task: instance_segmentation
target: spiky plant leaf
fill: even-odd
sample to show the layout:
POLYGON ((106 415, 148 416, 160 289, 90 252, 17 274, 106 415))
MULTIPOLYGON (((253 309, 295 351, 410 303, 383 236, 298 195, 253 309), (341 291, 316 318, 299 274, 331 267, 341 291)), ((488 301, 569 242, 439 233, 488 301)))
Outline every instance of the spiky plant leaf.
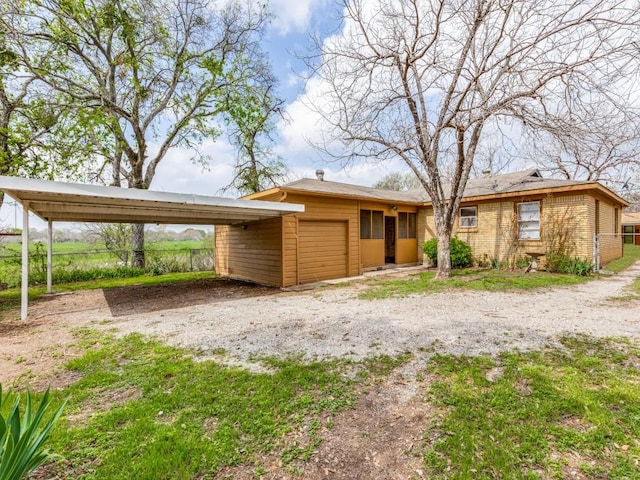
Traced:
POLYGON ((56 409, 52 416, 47 418, 48 412, 52 409, 49 388, 44 394, 35 412, 34 412, 31 392, 26 392, 24 415, 20 415, 20 396, 8 394, 4 395, 0 384, 0 480, 21 480, 52 457, 44 448, 44 445, 63 410, 66 400, 56 409), (7 416, 3 416, 5 405, 12 402, 12 406, 8 409, 7 416))

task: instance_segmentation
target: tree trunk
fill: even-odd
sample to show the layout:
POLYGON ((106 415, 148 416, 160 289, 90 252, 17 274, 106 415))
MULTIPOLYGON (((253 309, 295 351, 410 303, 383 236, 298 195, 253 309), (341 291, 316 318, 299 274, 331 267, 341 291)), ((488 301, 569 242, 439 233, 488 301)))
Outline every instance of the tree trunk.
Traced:
POLYGON ((446 219, 446 205, 434 209, 434 216, 436 235, 438 241, 437 264, 437 271, 435 279, 438 280, 449 278, 451 271, 450 242, 452 227, 446 219))
MULTIPOLYGON (((145 239, 144 224, 133 224, 132 227, 131 237, 132 251, 131 263, 133 267, 145 268, 146 264, 145 259, 145 239)), ((129 184, 129 188, 133 188, 141 190, 147 190, 147 185, 144 184, 142 172, 142 168, 144 161, 145 155, 139 151, 137 156, 129 155, 128 157, 129 161, 132 166, 132 173, 130 178, 127 178, 129 184)))
POLYGON ((145 268, 144 234, 144 224, 133 224, 132 227, 132 248, 133 252, 132 259, 132 267, 145 268))
POLYGON ((450 241, 451 236, 450 233, 444 232, 437 232, 438 245, 437 260, 437 271, 435 279, 438 280, 449 278, 451 271, 450 241))

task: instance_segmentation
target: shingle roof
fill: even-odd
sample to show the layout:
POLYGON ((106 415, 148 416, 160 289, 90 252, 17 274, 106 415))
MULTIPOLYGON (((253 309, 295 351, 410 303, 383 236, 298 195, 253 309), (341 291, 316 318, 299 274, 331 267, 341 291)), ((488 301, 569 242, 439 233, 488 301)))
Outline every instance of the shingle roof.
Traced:
MULTIPOLYGON (((536 168, 529 170, 500 175, 471 179, 467 183, 464 196, 465 198, 518 192, 548 188, 564 187, 589 184, 594 182, 559 179, 544 179, 536 168)), ((413 203, 422 203, 430 201, 427 193, 421 188, 399 192, 336 182, 305 178, 282 186, 280 190, 291 191, 302 191, 306 192, 342 196, 358 197, 377 200, 413 203)))
POLYGON ((626 213, 622 212, 622 218, 621 222, 623 225, 626 224, 632 224, 630 225, 640 224, 640 212, 630 212, 626 213))
POLYGON ((486 177, 469 180, 465 189, 464 197, 473 197, 505 193, 510 193, 548 188, 565 187, 590 184, 594 182, 563 179, 559 179, 543 178, 536 168, 525 171, 486 177))
POLYGON ((280 187, 281 190, 290 191, 300 191, 313 193, 330 194, 341 196, 359 197, 367 199, 413 203, 421 203, 429 199, 424 189, 419 189, 408 191, 394 191, 330 181, 322 181, 315 179, 304 178, 284 185, 280 187))

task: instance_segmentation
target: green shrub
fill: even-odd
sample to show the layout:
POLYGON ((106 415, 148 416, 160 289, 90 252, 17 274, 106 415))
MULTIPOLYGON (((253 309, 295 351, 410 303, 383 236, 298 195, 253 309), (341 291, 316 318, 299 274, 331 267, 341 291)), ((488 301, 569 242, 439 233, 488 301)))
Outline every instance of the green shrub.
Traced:
POLYGON ((589 260, 576 258, 575 257, 572 269, 572 273, 579 276, 589 276, 593 270, 593 264, 589 260))
POLYGON ((575 257, 571 257, 567 255, 555 254, 549 254, 546 258, 546 270, 553 273, 559 273, 572 274, 580 276, 589 276, 593 267, 592 263, 588 260, 575 257))
POLYGON ((437 265, 437 250, 438 242, 436 238, 431 238, 431 239, 423 243, 422 246, 423 251, 427 256, 430 260, 433 265, 437 265))
MULTIPOLYGON (((471 265, 472 257, 471 247, 466 243, 456 237, 452 237, 450 240, 450 255, 452 268, 464 268, 471 265)), ((422 247, 424 252, 435 266, 437 264, 437 258, 438 242, 436 238, 433 238, 423 243, 422 247)))
POLYGON ((48 388, 45 393, 36 411, 33 411, 31 394, 27 390, 25 408, 22 417, 20 413, 20 396, 8 394, 3 396, 2 387, 0 384, 0 480, 19 480, 24 478, 44 463, 53 457, 43 447, 62 412, 65 402, 60 405, 50 418, 48 415, 51 405, 48 388))

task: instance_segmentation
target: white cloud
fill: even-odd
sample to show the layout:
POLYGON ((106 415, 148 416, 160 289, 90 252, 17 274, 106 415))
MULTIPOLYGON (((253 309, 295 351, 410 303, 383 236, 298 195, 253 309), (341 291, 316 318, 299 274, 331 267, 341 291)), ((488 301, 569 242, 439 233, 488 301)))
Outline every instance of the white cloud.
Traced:
POLYGON ((317 168, 321 168, 325 171, 324 180, 365 186, 371 186, 385 175, 395 171, 402 171, 406 170, 406 165, 399 161, 389 161, 384 163, 362 162, 344 167, 334 164, 318 165, 314 167, 310 166, 306 166, 296 167, 292 169, 292 176, 294 179, 303 178, 316 178, 315 172, 317 168))
POLYGON ((276 18, 273 25, 280 35, 286 35, 292 32, 302 32, 308 30, 312 15, 314 11, 326 6, 328 0, 273 0, 270 4, 276 16, 276 18))
POLYGON ((173 149, 169 151, 159 166, 151 186, 151 190, 181 193, 187 193, 214 196, 219 196, 221 189, 230 183, 233 177, 233 170, 235 159, 235 150, 227 141, 219 140, 215 142, 207 141, 202 146, 202 151, 212 159, 206 167, 191 161, 192 152, 182 149, 173 149))
POLYGON ((287 88, 291 88, 296 87, 300 84, 302 80, 300 75, 296 73, 293 72, 288 75, 283 83, 287 88))

